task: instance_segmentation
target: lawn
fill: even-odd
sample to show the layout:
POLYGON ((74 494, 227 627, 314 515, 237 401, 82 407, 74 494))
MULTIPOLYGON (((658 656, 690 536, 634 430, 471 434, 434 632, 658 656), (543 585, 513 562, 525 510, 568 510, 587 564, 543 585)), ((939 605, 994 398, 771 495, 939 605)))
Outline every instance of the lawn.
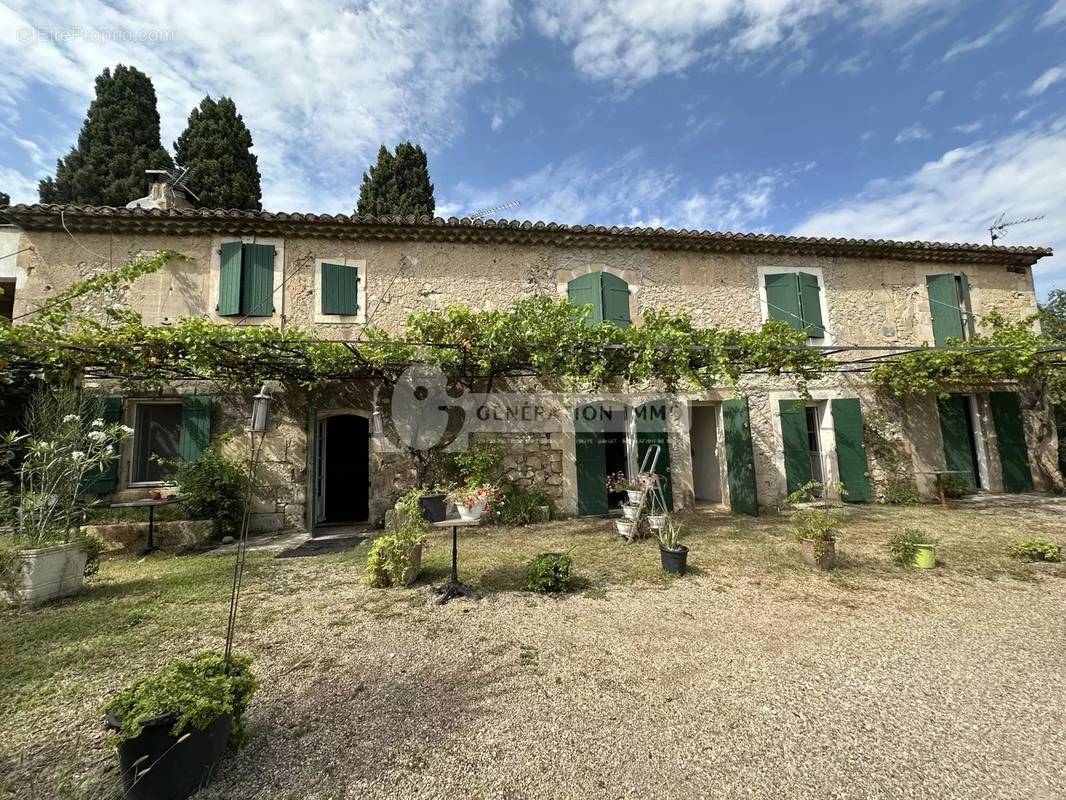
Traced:
MULTIPOLYGON (((460 533, 460 577, 482 590, 486 599, 435 606, 428 585, 446 577, 451 553, 447 532, 433 534, 418 585, 404 590, 371 591, 362 576, 367 546, 329 556, 277 560, 270 551, 249 554, 238 647, 252 655, 263 686, 251 709, 247 748, 227 760, 208 797, 317 798, 372 796, 438 797, 452 791, 470 796, 690 796, 708 793, 801 796, 807 789, 828 797, 836 773, 868 784, 842 796, 873 795, 927 776, 950 781, 928 796, 998 796, 1020 786, 1055 796, 1063 781, 1051 764, 1063 758, 1065 564, 1026 564, 1006 557, 1006 544, 1023 536, 1045 536, 1065 545, 1060 505, 987 510, 944 510, 933 507, 856 509, 838 546, 839 567, 830 574, 815 573, 802 562, 784 517, 744 518, 702 513, 686 518, 692 575, 665 577, 653 542, 622 543, 607 520, 566 520, 520 529, 488 527, 460 533), (578 577, 575 593, 557 600, 525 593, 525 564, 539 552, 570 551, 578 577), (888 536, 904 527, 920 527, 940 538, 938 570, 929 572, 898 568, 886 554, 888 536), (775 765, 731 788, 746 753, 763 755, 775 765), (869 751, 852 752, 873 730, 880 736, 869 751), (986 764, 986 759, 1016 759, 1016 769, 986 764), (1027 753, 1028 737, 1040 734, 1043 744, 1027 753), (542 784, 554 769, 559 784, 542 784), (668 787, 646 784, 660 775, 668 787)), ((80 596, 34 611, 0 611, 0 797, 107 798, 114 784, 113 761, 96 710, 109 693, 171 658, 222 646, 232 559, 226 556, 159 556, 108 560, 80 596)))

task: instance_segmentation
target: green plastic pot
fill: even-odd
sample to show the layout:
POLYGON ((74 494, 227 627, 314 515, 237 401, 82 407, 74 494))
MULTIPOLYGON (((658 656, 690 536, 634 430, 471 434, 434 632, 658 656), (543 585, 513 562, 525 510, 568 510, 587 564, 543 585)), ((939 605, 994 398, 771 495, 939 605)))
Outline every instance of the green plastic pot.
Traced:
POLYGON ((935 567, 936 560, 935 551, 935 546, 928 544, 919 544, 914 546, 916 547, 912 562, 913 566, 922 569, 931 569, 935 567))

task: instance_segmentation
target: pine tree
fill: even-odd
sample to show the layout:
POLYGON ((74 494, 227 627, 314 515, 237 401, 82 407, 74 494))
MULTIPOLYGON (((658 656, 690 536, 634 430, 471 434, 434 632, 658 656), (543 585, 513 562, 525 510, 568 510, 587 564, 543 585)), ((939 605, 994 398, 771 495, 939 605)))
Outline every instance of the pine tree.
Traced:
POLYGON ((0 206, 5 206, 10 205, 10 198, 8 194, 4 192, 0 191, 0 206))
POLYGON ((160 122, 155 91, 151 79, 137 69, 119 64, 113 72, 107 67, 95 80, 95 98, 90 105, 76 145, 66 157, 57 161, 56 177, 42 180, 38 186, 41 202, 120 206, 147 194, 150 182, 146 169, 171 169, 173 162, 161 143, 160 122))
POLYGON ((223 96, 217 102, 208 95, 190 114, 187 127, 174 144, 175 159, 179 168, 190 168, 185 184, 198 195, 200 204, 208 208, 261 210, 261 180, 256 157, 251 151, 253 144, 252 137, 232 99, 223 96))
POLYGON ((435 210, 434 189, 430 179, 426 154, 420 146, 413 145, 408 141, 397 145, 393 155, 383 143, 379 151, 377 163, 364 174, 358 201, 357 214, 379 216, 433 215, 435 210))

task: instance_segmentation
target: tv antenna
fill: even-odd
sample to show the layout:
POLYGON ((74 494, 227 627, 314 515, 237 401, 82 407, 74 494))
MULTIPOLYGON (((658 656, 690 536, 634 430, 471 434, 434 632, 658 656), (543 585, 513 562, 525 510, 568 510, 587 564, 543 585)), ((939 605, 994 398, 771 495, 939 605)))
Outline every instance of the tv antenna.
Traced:
POLYGON ((198 203, 200 198, 184 183, 191 168, 187 167, 178 174, 176 170, 152 169, 145 170, 146 174, 163 176, 163 182, 172 188, 177 190, 191 197, 198 203))
POLYGON ((470 214, 469 219, 473 220, 482 218, 510 208, 515 208, 520 205, 520 201, 516 200, 470 214))
POLYGON ((1005 211, 996 218, 996 219, 988 229, 990 234, 991 244, 995 245, 997 240, 1004 237, 1008 228, 1037 221, 1044 219, 1047 215, 1041 214, 1041 215, 1004 222, 1005 211))

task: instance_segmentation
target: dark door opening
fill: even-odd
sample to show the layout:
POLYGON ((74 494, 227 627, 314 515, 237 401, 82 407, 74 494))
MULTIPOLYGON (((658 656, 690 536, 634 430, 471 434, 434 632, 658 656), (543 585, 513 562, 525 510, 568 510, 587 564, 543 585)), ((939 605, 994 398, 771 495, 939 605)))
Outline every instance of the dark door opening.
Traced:
POLYGON ((325 470, 324 483, 324 514, 319 518, 326 523, 341 523, 364 522, 369 518, 369 419, 357 415, 346 414, 327 417, 324 427, 325 470))

